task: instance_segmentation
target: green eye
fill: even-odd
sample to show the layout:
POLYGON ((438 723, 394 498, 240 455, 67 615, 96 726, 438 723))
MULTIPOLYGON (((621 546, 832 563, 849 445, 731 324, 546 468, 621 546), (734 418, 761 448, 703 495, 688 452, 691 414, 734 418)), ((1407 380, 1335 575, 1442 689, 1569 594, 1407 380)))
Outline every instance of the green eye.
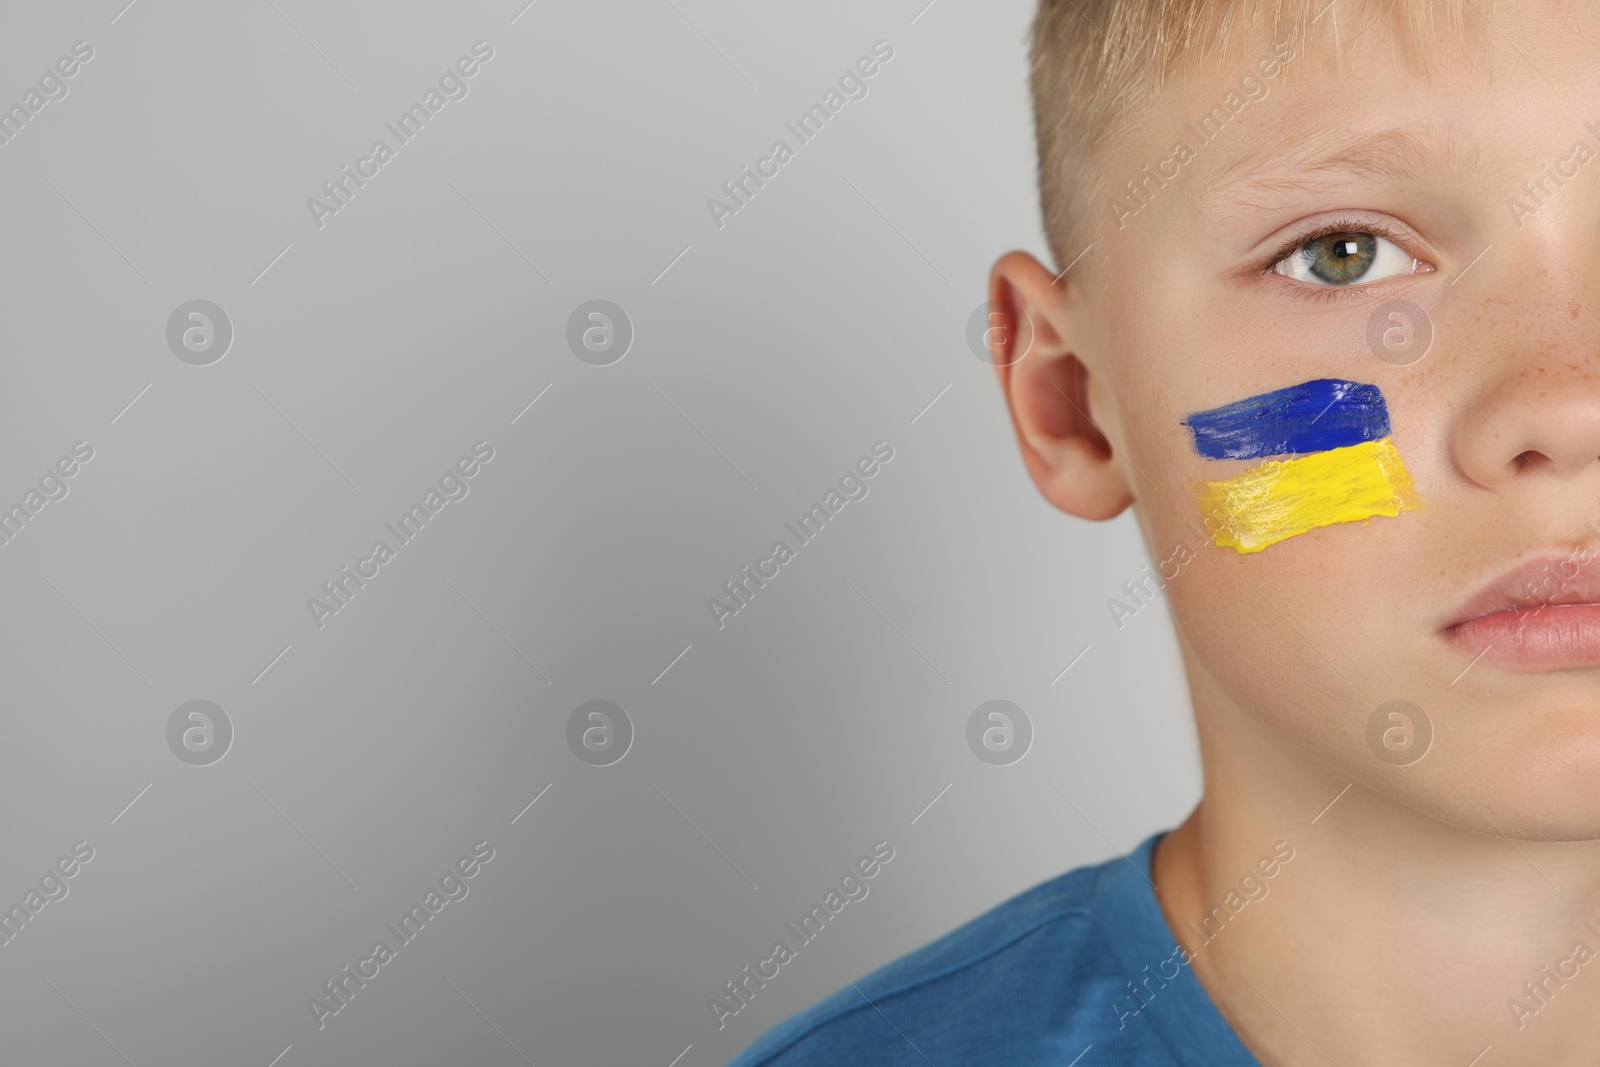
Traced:
POLYGON ((1352 233, 1329 235, 1311 241, 1303 251, 1308 269, 1318 278, 1331 284, 1341 284, 1358 281, 1371 266, 1376 257, 1377 239, 1371 234, 1352 233))
POLYGON ((1316 236, 1302 242, 1297 248, 1274 265, 1274 272, 1313 285, 1328 287, 1350 286, 1359 282, 1371 282, 1410 271, 1414 262, 1398 245, 1384 237, 1366 231, 1341 231, 1316 236))

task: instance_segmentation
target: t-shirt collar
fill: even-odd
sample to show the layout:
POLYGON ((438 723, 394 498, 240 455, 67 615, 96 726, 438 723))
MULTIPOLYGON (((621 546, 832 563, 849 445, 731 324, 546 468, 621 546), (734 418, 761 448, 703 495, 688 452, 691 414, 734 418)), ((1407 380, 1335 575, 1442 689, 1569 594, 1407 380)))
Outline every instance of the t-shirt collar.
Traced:
POLYGON ((1103 867, 1093 891, 1092 913, 1098 925, 1102 951, 1124 974, 1119 1001, 1106 1009, 1112 1021, 1122 1017, 1129 1027, 1140 1021, 1153 1028, 1178 1064, 1199 1067, 1261 1067, 1259 1062, 1232 1030, 1186 962, 1161 910, 1151 878, 1153 851, 1165 831, 1151 835, 1123 860, 1114 860, 1103 867), (1137 1010, 1131 1019, 1122 1013, 1137 1010))

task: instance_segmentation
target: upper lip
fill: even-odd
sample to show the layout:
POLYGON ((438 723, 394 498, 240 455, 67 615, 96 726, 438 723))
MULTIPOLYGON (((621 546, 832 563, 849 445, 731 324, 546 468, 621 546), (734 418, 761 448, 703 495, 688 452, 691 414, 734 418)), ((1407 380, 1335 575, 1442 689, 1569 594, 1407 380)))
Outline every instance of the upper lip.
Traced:
POLYGON ((1600 604, 1600 546, 1583 546, 1568 552, 1546 554, 1530 559, 1485 584, 1481 591, 1463 604, 1443 629, 1448 630, 1487 615, 1504 611, 1526 613, 1553 606, 1579 604, 1600 604))

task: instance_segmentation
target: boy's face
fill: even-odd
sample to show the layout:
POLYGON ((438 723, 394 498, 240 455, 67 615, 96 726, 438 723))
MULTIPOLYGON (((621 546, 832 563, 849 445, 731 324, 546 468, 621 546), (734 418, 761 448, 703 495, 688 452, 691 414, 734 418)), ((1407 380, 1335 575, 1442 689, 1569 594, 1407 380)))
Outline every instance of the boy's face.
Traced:
POLYGON ((1014 253, 995 266, 996 309, 1030 317, 1034 339, 1028 353, 1000 353, 1000 376, 1031 473, 1050 500, 1073 514, 1105 519, 1132 499, 1152 560, 1187 560, 1162 569, 1211 762, 1249 759, 1266 776, 1303 759, 1327 771, 1316 792, 1354 780, 1464 829, 1532 838, 1600 838, 1600 607, 1544 606, 1451 625, 1518 598, 1476 602, 1484 591, 1520 587, 1524 601, 1600 600, 1600 66, 1592 62, 1600 15, 1565 15, 1559 3, 1532 3, 1488 30, 1488 55, 1470 59, 1456 41, 1439 42, 1432 82, 1405 66, 1384 22, 1348 18, 1340 30, 1353 72, 1336 73, 1325 53, 1292 54, 1263 34, 1180 74, 1106 150, 1092 249, 1060 284, 1031 258, 1014 253), (1406 766, 1404 721, 1369 722, 1392 699, 1416 704, 1433 732, 1425 757, 1406 766), (1184 419, 1250 398, 1263 398, 1245 416, 1217 415, 1213 432, 1192 430, 1184 419), (1322 466, 1269 468, 1233 488, 1205 489, 1274 462, 1306 458, 1322 466), (1542 579, 1507 577, 1527 563, 1551 565, 1542 579), (1402 466, 1383 467, 1370 450, 1391 445, 1402 466), (1305 240, 1326 223, 1337 235, 1305 240))

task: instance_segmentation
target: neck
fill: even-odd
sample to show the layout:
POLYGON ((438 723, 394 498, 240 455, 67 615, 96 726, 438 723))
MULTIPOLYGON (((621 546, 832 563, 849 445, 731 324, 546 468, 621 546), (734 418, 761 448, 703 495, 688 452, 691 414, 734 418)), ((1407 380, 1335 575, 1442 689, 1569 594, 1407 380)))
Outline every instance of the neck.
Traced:
POLYGON ((1231 1026, 1264 1064, 1473 1063, 1491 1045, 1495 1062, 1591 1065, 1600 1035, 1600 843, 1508 840, 1494 828, 1494 813, 1474 807, 1471 782, 1459 783, 1459 825, 1408 805, 1409 768, 1379 767, 1374 779, 1354 782, 1199 685, 1191 668, 1206 787, 1196 811, 1160 843, 1154 859, 1154 879, 1167 923, 1192 956, 1193 971, 1231 1026))

